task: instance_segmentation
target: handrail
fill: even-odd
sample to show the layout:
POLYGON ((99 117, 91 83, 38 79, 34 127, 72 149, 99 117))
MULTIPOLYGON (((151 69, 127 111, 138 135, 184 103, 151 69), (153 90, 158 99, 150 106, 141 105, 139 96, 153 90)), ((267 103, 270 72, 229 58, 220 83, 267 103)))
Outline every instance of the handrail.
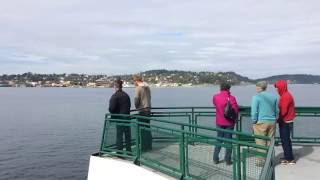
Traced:
MULTIPOLYGON (((253 134, 245 133, 237 131, 229 130, 218 128, 209 127, 198 125, 184 123, 178 122, 176 122, 165 120, 153 118, 148 117, 144 116, 137 115, 119 114, 106 114, 106 116, 108 115, 112 116, 116 116, 129 117, 143 119, 151 120, 161 122, 173 124, 178 125, 182 125, 190 127, 199 128, 207 130, 218 131, 230 133, 237 135, 244 135, 249 136, 254 138, 258 138, 266 140, 271 140, 271 138, 264 136, 257 135, 253 134)), ((115 118, 114 120, 116 120, 115 118)))
MULTIPOLYGON (((201 136, 207 138, 213 138, 218 140, 222 140, 229 143, 236 143, 241 145, 254 147, 256 148, 268 150, 268 147, 255 144, 256 143, 244 142, 238 141, 230 139, 218 137, 211 136, 200 133, 197 133, 184 130, 175 129, 164 127, 157 125, 150 125, 151 127, 155 127, 169 130, 173 131, 187 134, 192 135, 201 136)), ((239 135, 244 135, 257 138, 266 140, 271 141, 271 138, 269 137, 256 135, 244 133, 236 132, 238 131, 227 130, 219 128, 211 128, 203 127, 207 130, 217 131, 221 131, 225 132, 232 133, 239 135)), ((125 122, 136 123, 140 125, 148 125, 147 123, 139 122, 131 122, 130 120, 118 119, 113 119, 111 118, 107 120, 113 121, 112 123, 117 121, 121 122, 125 122)), ((175 124, 185 126, 189 126, 188 124, 180 123, 182 124, 176 123, 172 123, 175 124)), ((132 117, 141 118, 145 118, 147 117, 139 116, 134 116, 132 117)), ((191 126, 199 128, 202 128, 202 126, 191 125, 191 126)), ((159 122, 167 122, 164 120, 159 120, 159 122)), ((155 119, 148 119, 151 120, 157 120, 155 119)))

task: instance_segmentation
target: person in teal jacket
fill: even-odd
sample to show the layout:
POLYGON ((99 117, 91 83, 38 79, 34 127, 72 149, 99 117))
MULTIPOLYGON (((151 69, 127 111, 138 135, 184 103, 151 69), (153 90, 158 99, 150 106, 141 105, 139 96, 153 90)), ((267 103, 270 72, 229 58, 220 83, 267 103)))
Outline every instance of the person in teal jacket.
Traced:
MULTIPOLYGON (((267 92, 266 93, 267 86, 267 82, 265 81, 261 81, 256 84, 256 86, 257 94, 252 98, 251 113, 251 117, 253 125, 253 128, 254 134, 263 136, 274 137, 276 128, 276 120, 278 119, 279 115, 278 100, 277 96, 271 93, 267 92)), ((267 146, 271 143, 268 141, 256 138, 255 140, 257 145, 267 146)))

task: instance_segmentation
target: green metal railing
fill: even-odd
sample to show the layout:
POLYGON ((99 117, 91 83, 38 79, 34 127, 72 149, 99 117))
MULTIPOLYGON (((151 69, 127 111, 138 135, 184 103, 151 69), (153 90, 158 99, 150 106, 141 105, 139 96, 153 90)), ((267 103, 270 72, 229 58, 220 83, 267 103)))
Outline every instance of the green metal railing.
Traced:
MULTIPOLYGON (((236 125, 235 131, 230 131, 222 129, 216 128, 214 123, 215 111, 213 107, 160 107, 153 108, 150 117, 141 116, 134 114, 136 110, 132 110, 132 115, 116 115, 106 114, 102 140, 100 150, 100 156, 114 156, 123 157, 134 162, 136 165, 144 165, 167 174, 178 179, 253 179, 270 180, 275 178, 274 173, 275 162, 274 155, 274 145, 279 143, 279 138, 272 139, 267 137, 253 135, 251 130, 250 107, 240 107, 240 115, 236 125), (131 128, 131 139, 132 151, 118 150, 116 146, 116 126, 126 126, 131 128), (214 164, 212 158, 213 147, 220 146, 224 148, 233 148, 232 159, 233 163, 230 167, 224 163, 214 164), (141 133, 147 131, 152 132, 152 150, 146 152, 142 151, 142 138, 141 133), (233 139, 220 138, 216 136, 218 131, 232 133, 233 139), (255 138, 271 141, 269 146, 260 146, 254 143, 255 138), (142 123, 139 119, 149 120, 150 124, 142 123)), ((292 138, 294 143, 320 143, 320 137, 314 127, 315 122, 320 118, 320 108, 310 107, 299 107, 296 109, 297 117, 294 123, 292 138), (304 134, 303 129, 308 128, 309 123, 304 123, 311 121, 310 127, 314 132, 309 130, 304 134)), ((225 152, 221 152, 222 157, 225 152)))
POLYGON ((236 131, 231 131, 215 128, 210 125, 201 125, 196 117, 211 113, 211 119, 214 115, 213 108, 153 108, 151 117, 144 117, 136 115, 113 115, 107 114, 105 122, 102 141, 100 151, 100 156, 121 156, 132 160, 137 164, 142 164, 163 172, 177 178, 186 179, 259 179, 263 171, 262 168, 254 165, 249 167, 247 163, 251 165, 256 161, 262 158, 267 158, 267 153, 273 149, 273 145, 268 147, 256 145, 254 142, 241 141, 240 137, 257 138, 273 141, 269 138, 236 131), (115 140, 116 126, 130 126, 132 133, 132 152, 128 152, 124 150, 117 150, 115 140), (233 165, 227 166, 224 162, 216 165, 212 161, 212 153, 214 145, 233 149, 233 165), (150 152, 141 152, 141 131, 150 131, 153 136, 152 140, 153 148, 150 152), (220 138, 216 136, 216 131, 222 131, 232 133, 234 137, 231 139, 220 138), (137 119, 146 119, 150 120, 150 126, 148 129, 144 124, 137 119))
MULTIPOLYGON (((320 107, 296 107, 296 117, 292 129, 292 143, 303 143, 320 144, 320 134, 317 128, 318 124, 320 125, 320 107)), ((187 117, 184 122, 191 124, 199 125, 207 125, 214 126, 215 109, 212 107, 159 107, 154 109, 153 116, 163 116, 173 117, 176 115, 183 116, 183 115, 187 117), (183 110, 185 112, 180 112, 183 110)), ((241 132, 252 133, 252 127, 250 115, 251 109, 247 106, 240 106, 240 115, 238 121, 236 125, 236 130, 241 132)), ((278 144, 280 140, 277 133, 275 143, 278 144)), ((251 140, 252 142, 253 138, 251 136, 247 141, 251 140)), ((192 131, 197 132, 196 127, 192 131)), ((246 136, 242 136, 243 140, 245 140, 246 136)))

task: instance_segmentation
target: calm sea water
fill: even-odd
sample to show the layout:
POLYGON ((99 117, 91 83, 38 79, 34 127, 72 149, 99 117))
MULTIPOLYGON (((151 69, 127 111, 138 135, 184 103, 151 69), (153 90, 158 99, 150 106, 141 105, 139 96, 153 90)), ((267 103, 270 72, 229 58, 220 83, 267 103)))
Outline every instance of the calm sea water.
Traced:
MULTIPOLYGON (((57 179, 75 179, 77 180, 86 179, 90 154, 98 151, 101 135, 104 116, 108 107, 107 101, 113 92, 113 89, 86 89, 52 88, 0 88, 0 179, 30 180, 57 179)), ((152 102, 153 106, 211 106, 211 96, 218 91, 218 87, 209 87, 207 88, 162 88, 152 89, 152 102)), ((291 85, 290 87, 298 106, 320 106, 319 85, 291 85)), ((237 97, 239 105, 250 105, 251 98, 255 93, 255 86, 236 86, 232 88, 232 93, 237 97)), ((134 89, 125 89, 132 98, 134 93, 134 89)), ((276 92, 271 86, 270 91, 276 92)))

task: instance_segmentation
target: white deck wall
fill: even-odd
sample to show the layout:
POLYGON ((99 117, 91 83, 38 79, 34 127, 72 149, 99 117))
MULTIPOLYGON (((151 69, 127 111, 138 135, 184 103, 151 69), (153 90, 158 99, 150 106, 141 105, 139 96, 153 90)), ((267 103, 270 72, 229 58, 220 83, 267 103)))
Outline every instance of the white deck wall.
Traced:
POLYGON ((125 180, 129 179, 150 180, 166 180, 169 179, 165 177, 158 174, 157 173, 142 167, 132 164, 132 162, 119 159, 102 157, 91 156, 90 159, 89 169, 88 176, 88 180, 125 180))

